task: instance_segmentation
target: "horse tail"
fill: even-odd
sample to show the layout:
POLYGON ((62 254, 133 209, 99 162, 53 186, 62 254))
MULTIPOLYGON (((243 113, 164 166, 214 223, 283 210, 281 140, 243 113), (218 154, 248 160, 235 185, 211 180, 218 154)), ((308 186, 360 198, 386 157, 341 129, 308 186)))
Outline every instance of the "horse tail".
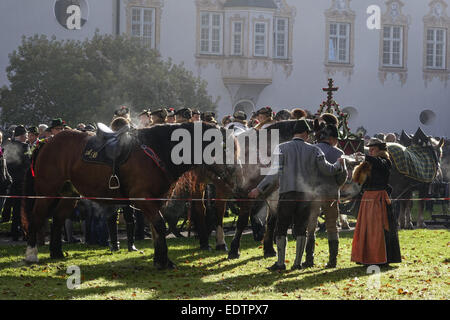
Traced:
MULTIPOLYGON (((29 226, 31 222, 32 217, 32 213, 34 205, 35 199, 25 198, 22 199, 21 214, 21 220, 24 233, 27 235, 29 234, 29 226)), ((26 172, 24 183, 24 190, 23 188, 24 193, 23 194, 28 197, 32 197, 36 195, 34 187, 34 182, 33 169, 30 165, 30 168, 26 172)))

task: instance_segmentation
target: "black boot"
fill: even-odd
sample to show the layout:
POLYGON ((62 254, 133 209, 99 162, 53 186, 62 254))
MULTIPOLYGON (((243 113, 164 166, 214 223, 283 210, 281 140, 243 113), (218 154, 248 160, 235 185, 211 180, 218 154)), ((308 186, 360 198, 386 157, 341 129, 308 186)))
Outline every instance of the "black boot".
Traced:
POLYGON ((133 223, 127 223, 126 226, 127 235, 128 249, 129 252, 136 251, 138 251, 134 244, 134 234, 135 224, 133 223))
POLYGON ((330 240, 328 241, 329 247, 329 261, 326 265, 325 268, 336 268, 337 264, 337 259, 339 244, 339 240, 330 240))
POLYGON ((302 268, 309 268, 314 266, 314 260, 315 240, 315 236, 310 236, 312 237, 308 237, 306 247, 306 259, 304 263, 302 264, 302 268))
POLYGON ((120 244, 118 240, 118 233, 117 214, 112 214, 114 215, 107 220, 107 224, 110 240, 110 247, 111 251, 115 252, 120 250, 120 244))

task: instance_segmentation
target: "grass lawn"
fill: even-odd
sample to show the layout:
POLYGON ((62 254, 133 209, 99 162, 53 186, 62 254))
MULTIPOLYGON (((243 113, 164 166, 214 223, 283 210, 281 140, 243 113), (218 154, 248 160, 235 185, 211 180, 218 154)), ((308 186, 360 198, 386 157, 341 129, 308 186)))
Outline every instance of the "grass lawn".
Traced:
MULTIPOLYGON (((448 230, 404 230, 399 233, 403 262, 381 270, 378 288, 368 289, 369 275, 366 268, 350 262, 352 232, 341 233, 341 248, 336 269, 324 270, 323 266, 328 260, 328 246, 325 234, 319 234, 316 250, 316 267, 305 270, 269 273, 265 268, 273 264, 275 258, 263 259, 261 245, 254 242, 251 235, 243 236, 240 260, 228 260, 225 253, 213 251, 208 252, 200 251, 198 241, 193 237, 186 239, 168 239, 169 256, 178 266, 177 270, 157 271, 153 266, 153 245, 151 240, 140 241, 135 245, 145 253, 136 252, 130 253, 123 249, 117 253, 111 253, 107 248, 91 247, 80 244, 63 246, 67 256, 65 260, 50 260, 48 246, 40 248, 40 264, 28 266, 22 262, 25 246, 0 245, 0 299, 190 299, 231 300, 338 299, 448 299, 450 291, 449 264, 450 260, 450 234, 448 230), (68 266, 79 266, 81 273, 81 285, 79 289, 68 290, 66 283, 70 275, 66 273, 68 266)), ((286 256, 288 269, 293 263, 295 251, 295 242, 290 238, 286 256)), ((214 238, 209 240, 214 247, 214 238)), ((124 241, 121 248, 127 248, 124 241)), ((227 237, 228 245, 232 239, 227 237)))

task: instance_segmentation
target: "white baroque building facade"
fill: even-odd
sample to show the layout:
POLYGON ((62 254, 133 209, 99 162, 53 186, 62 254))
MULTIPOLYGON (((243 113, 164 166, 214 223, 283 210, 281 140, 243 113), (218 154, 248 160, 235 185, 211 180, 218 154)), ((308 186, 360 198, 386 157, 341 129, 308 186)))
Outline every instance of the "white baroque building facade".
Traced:
POLYGON ((44 34, 62 39, 85 39, 97 32, 109 34, 128 34, 142 39, 149 47, 157 49, 164 58, 171 58, 176 63, 180 63, 208 82, 208 91, 218 102, 219 118, 238 109, 249 113, 268 104, 276 111, 284 108, 303 107, 315 113, 326 96, 321 89, 326 86, 328 77, 332 77, 339 89, 334 98, 343 107, 353 107, 358 111, 350 121, 350 129, 364 125, 370 135, 380 132, 399 132, 403 129, 413 133, 420 125, 429 135, 450 137, 450 91, 448 85, 450 74, 450 15, 449 0, 35 0, 1 0, 0 5, 0 20, 4 27, 0 29, 0 86, 8 84, 5 68, 8 64, 8 55, 20 44, 22 35, 44 34), (81 21, 78 26, 66 11, 71 4, 80 7, 81 21), (425 126, 418 118, 423 110, 431 110, 437 117, 425 126), (373 4, 381 10, 377 21, 376 11, 367 10, 373 4), (368 21, 381 23, 378 29, 369 28, 368 21))

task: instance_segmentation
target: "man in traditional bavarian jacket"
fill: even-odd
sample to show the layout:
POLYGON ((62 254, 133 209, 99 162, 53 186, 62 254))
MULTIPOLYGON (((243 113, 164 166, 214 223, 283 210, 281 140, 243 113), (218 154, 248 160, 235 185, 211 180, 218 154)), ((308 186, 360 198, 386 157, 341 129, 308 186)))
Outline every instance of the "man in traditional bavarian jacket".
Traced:
POLYGON ((292 269, 302 269, 301 263, 306 244, 306 233, 310 212, 311 202, 317 199, 316 188, 320 184, 319 173, 329 176, 334 176, 346 169, 343 158, 333 164, 329 163, 320 149, 306 142, 308 135, 311 130, 306 120, 298 120, 294 127, 294 137, 292 141, 279 145, 275 150, 272 159, 272 172, 254 189, 249 194, 249 198, 256 198, 279 180, 279 191, 280 195, 275 233, 278 255, 278 261, 272 266, 268 268, 270 271, 285 270, 285 256, 287 240, 287 230, 293 220, 293 232, 296 236, 296 257, 292 269))
MULTIPOLYGON (((329 176, 321 174, 319 176, 322 182, 319 188, 319 192, 323 201, 317 201, 312 204, 309 224, 308 229, 308 236, 306 250, 306 261, 302 267, 310 267, 314 266, 315 232, 317 225, 317 220, 321 212, 325 212, 325 222, 327 233, 329 248, 329 260, 325 268, 335 268, 337 263, 337 259, 339 243, 339 239, 337 227, 337 222, 339 214, 338 202, 339 194, 339 189, 345 182, 347 178, 347 170, 344 170, 336 176, 329 176)), ((326 124, 316 134, 318 142, 317 147, 325 154, 325 159, 331 163, 335 162, 345 153, 337 147, 338 141, 338 129, 336 125, 332 124, 326 124)))

